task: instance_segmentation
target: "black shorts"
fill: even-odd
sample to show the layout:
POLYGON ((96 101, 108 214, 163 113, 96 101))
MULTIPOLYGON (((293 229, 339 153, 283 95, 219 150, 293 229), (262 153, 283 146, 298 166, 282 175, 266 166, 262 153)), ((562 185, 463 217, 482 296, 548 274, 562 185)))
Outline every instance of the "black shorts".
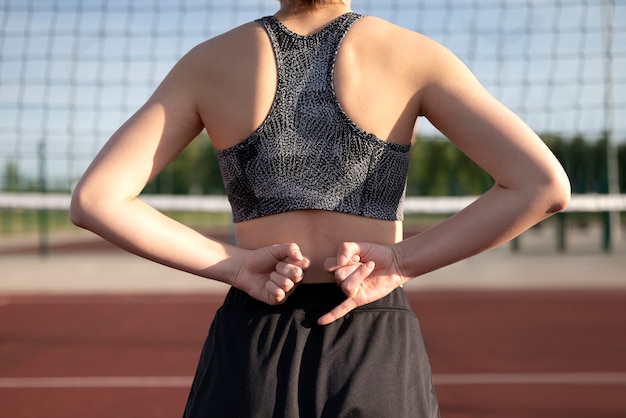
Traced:
POLYGON ((317 319, 341 302, 345 296, 336 284, 300 284, 284 304, 273 306, 265 304, 234 288, 229 291, 224 304, 217 312, 203 350, 184 414, 185 418, 277 418, 340 417, 405 418, 430 418, 439 416, 439 410, 432 383, 430 367, 417 320, 402 289, 398 288, 382 299, 358 308, 342 318, 327 326, 316 325, 317 319))

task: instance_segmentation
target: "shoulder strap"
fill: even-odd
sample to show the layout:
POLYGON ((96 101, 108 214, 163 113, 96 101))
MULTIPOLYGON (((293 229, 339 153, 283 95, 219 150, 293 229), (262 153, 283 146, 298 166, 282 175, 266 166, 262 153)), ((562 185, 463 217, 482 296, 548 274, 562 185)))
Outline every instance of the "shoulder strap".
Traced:
POLYGON ((276 59, 279 83, 279 91, 284 85, 289 85, 289 90, 295 93, 293 84, 298 84, 298 80, 306 79, 308 83, 326 83, 330 81, 336 55, 343 39, 353 23, 364 16, 353 12, 350 12, 340 16, 318 31, 310 35, 300 35, 293 32, 272 15, 257 20, 265 29, 268 34, 276 59), (314 82, 312 78, 318 78, 314 82))

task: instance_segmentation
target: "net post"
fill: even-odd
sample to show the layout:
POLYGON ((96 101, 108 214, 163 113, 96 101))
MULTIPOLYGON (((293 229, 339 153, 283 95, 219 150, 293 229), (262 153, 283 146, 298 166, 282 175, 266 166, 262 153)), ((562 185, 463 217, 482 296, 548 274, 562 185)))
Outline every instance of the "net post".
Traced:
MULTIPOLYGON (((618 148, 614 138, 614 94, 613 61, 613 38, 614 32, 613 17, 614 0, 604 0, 603 5, 604 23, 603 27, 604 43, 604 122, 605 128, 603 134, 605 146, 606 164, 606 193, 615 195, 620 193, 619 174, 619 165, 618 148)), ((604 252, 612 252, 616 244, 618 244, 621 238, 620 229, 620 212, 612 211, 603 214, 603 223, 604 227, 603 240, 603 248, 604 252)))
MULTIPOLYGON (((49 251, 48 239, 49 235, 49 210, 44 204, 37 212, 39 240, 39 244, 38 248, 40 257, 44 257, 48 255, 49 251)), ((39 187, 40 191, 44 196, 47 192, 46 177, 46 145, 45 140, 41 140, 38 145, 38 155, 39 187)))
POLYGON ((557 252, 563 253, 567 251, 567 245, 566 222, 566 215, 563 211, 556 214, 555 219, 557 223, 556 228, 556 232, 557 252))
POLYGON ((510 243, 511 251, 514 253, 518 253, 520 250, 520 240, 521 240, 520 236, 516 236, 518 237, 513 238, 510 243))

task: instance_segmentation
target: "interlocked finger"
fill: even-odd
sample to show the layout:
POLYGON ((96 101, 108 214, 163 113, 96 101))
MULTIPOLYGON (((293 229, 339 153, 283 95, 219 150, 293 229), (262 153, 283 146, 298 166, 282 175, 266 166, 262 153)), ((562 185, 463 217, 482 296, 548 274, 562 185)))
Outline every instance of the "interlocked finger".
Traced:
POLYGON ((273 281, 269 280, 265 286, 268 295, 267 298, 267 303, 270 305, 274 305, 282 303, 286 298, 286 294, 285 290, 273 281))
POLYGON ((361 267, 364 264, 360 263, 354 263, 356 264, 349 265, 342 267, 338 268, 334 271, 335 277, 338 283, 342 283, 345 280, 361 267))
POLYGON ((371 261, 365 263, 359 263, 356 269, 354 269, 353 273, 347 277, 341 284, 342 290, 350 297, 354 297, 359 292, 362 282, 371 274, 375 267, 375 264, 371 261))
POLYGON ((291 278, 295 282, 299 281, 302 278, 303 272, 302 268, 296 265, 289 263, 284 262, 280 261, 282 262, 277 263, 276 267, 275 272, 285 277, 291 278))
POLYGON ((286 293, 292 290, 296 283, 293 279, 284 276, 277 272, 272 272, 270 275, 270 282, 274 283, 278 287, 280 288, 286 293))

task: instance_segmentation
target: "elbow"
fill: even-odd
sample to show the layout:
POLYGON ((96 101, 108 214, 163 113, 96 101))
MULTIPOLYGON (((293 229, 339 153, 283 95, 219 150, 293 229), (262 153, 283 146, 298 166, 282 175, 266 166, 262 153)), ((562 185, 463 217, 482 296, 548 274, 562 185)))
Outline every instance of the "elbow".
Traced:
POLYGON ((81 197, 80 189, 76 189, 72 194, 70 203, 69 212, 69 217, 71 222, 78 227, 85 228, 85 220, 87 216, 86 213, 84 203, 84 197, 81 197))
POLYGON ((85 191, 79 184, 73 192, 71 198, 69 212, 69 217, 71 222, 78 227, 86 229, 90 229, 91 222, 95 217, 93 209, 97 204, 92 194, 85 191))
POLYGON ((571 187, 569 179, 567 175, 564 171, 561 170, 554 174, 547 183, 544 193, 547 209, 547 214, 551 215, 566 209, 571 199, 571 187))
POLYGON ((548 207, 547 212, 550 215, 560 212, 566 209, 569 203, 570 199, 570 194, 569 190, 562 189, 562 190, 555 191, 551 198, 551 202, 548 207))
POLYGON ((72 194, 70 202, 69 213, 70 221, 76 226, 99 234, 106 225, 114 221, 123 208, 119 205, 132 199, 126 198, 119 191, 119 187, 103 185, 102 182, 96 182, 87 180, 78 184, 72 194))

